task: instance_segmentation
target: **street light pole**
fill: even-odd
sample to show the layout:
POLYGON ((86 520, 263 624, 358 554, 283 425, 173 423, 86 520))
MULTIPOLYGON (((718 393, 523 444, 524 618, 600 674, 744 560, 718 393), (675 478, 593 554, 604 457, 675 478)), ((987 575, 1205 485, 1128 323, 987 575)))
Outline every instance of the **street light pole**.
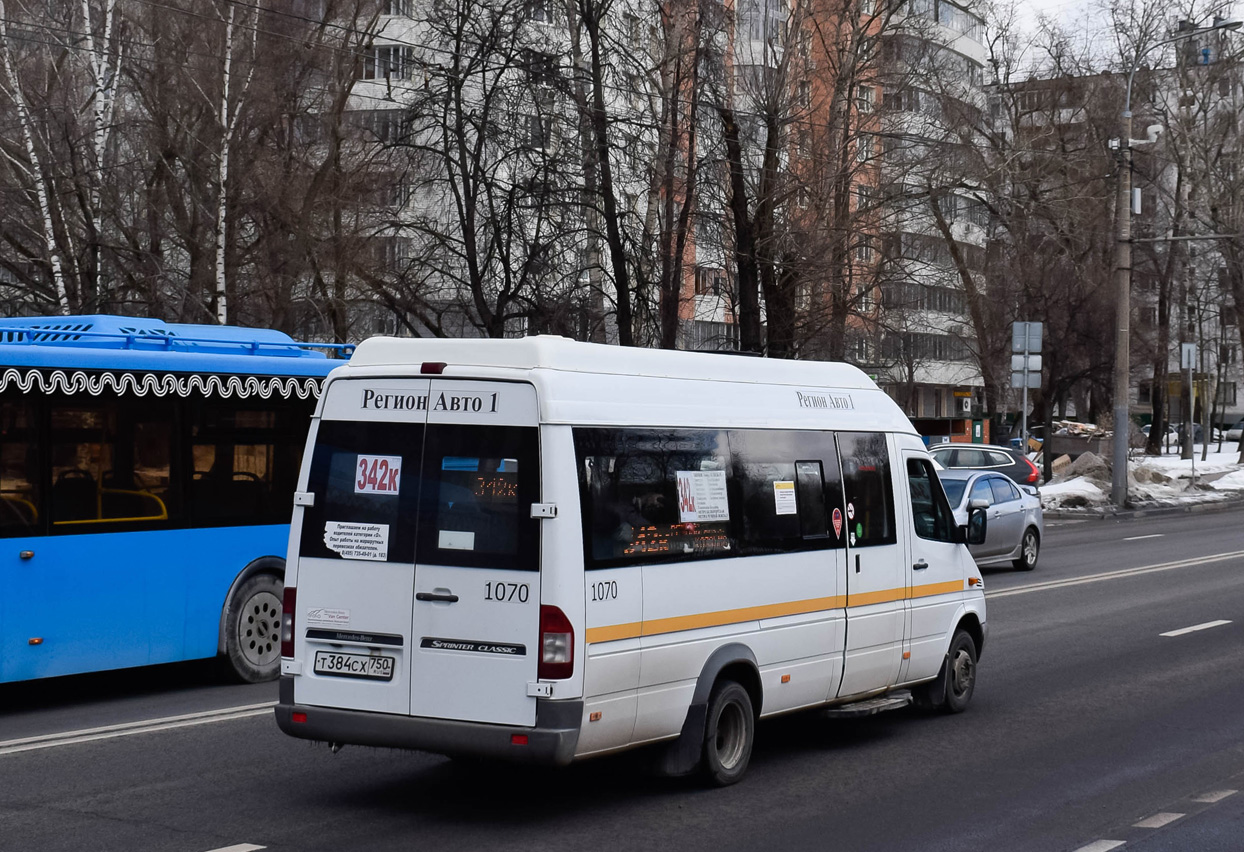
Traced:
POLYGON ((1125 507, 1128 495, 1127 458, 1130 436, 1129 396, 1130 392, 1130 289, 1132 260, 1131 215, 1132 112, 1130 106, 1134 76, 1144 56, 1156 48, 1212 31, 1239 29, 1244 22, 1223 20, 1216 17, 1211 26, 1185 29, 1173 36, 1137 51, 1129 69, 1118 149, 1119 153, 1118 195, 1116 202, 1115 294, 1116 298, 1116 345, 1114 379, 1114 440, 1112 458, 1112 503, 1119 508, 1125 507))

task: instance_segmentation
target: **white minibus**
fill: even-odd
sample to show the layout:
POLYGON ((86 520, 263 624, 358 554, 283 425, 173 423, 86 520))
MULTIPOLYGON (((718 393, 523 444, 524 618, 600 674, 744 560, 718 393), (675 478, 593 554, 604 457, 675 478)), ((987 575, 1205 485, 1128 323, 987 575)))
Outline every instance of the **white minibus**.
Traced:
POLYGON ((758 719, 817 706, 832 715, 859 715, 915 703, 949 712, 963 711, 971 697, 987 629, 982 578, 964 543, 984 538, 984 511, 975 508, 967 525, 957 527, 924 443, 896 404, 859 370, 848 365, 623 348, 542 336, 513 340, 371 339, 328 377, 312 425, 295 498, 284 592, 279 727, 292 736, 339 745, 360 744, 557 765, 652 743, 658 768, 671 775, 700 771, 714 785, 734 783, 746 772, 758 719))

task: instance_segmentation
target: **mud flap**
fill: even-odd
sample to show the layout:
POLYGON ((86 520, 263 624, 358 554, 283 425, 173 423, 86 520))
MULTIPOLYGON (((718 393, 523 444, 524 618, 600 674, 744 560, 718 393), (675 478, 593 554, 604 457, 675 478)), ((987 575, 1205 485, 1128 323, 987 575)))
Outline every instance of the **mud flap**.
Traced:
POLYGON ((656 750, 652 770, 663 777, 678 777, 688 775, 696 771, 702 758, 704 736, 707 713, 707 704, 692 704, 689 709, 680 734, 678 738, 656 750))

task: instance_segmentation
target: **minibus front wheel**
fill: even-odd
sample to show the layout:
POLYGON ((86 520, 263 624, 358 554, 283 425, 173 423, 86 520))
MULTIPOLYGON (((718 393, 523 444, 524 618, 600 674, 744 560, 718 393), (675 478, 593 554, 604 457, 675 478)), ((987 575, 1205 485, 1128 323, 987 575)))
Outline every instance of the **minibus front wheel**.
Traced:
POLYGON ((727 786, 738 782, 746 771, 754 742, 755 720, 750 695, 743 686, 732 680, 722 680, 715 685, 709 699, 705 730, 703 766, 708 781, 715 786, 727 786))

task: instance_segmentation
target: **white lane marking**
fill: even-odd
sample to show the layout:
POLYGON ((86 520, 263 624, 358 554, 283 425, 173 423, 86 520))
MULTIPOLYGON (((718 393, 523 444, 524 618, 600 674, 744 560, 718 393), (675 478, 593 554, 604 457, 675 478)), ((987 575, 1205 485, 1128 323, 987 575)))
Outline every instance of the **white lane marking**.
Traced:
POLYGON ((1199 631, 1233 623, 1229 620, 1217 620, 1158 634, 1162 637, 1175 637, 1198 631, 1199 631))
POLYGON ((0 756, 67 745, 77 744, 120 737, 252 717, 269 713, 276 702, 262 703, 154 719, 10 740, 0 742, 0 756))
POLYGON ((1073 851, 1075 852, 1109 852, 1109 851, 1125 845, 1125 841, 1109 840, 1099 840, 1073 851))
POLYGON ((1233 790, 1221 790, 1219 791, 1214 791, 1200 795, 1191 799, 1192 802, 1214 804, 1234 794, 1239 791, 1233 790))
POLYGON ((1204 565, 1236 559, 1244 558, 1244 550, 1209 556, 1101 573, 1074 578, 1038 583, 1001 590, 987 591, 986 596, 992 598, 1002 597, 1096 582, 1150 573, 1204 565))
POLYGON ((267 847, 264 846, 243 843, 208 851, 211 852, 257 852, 257 850, 262 850, 267 847))
POLYGON ((1164 537, 1165 534, 1150 534, 1148 535, 1126 537, 1121 540, 1126 541, 1133 541, 1149 539, 1160 537, 1164 537))
POLYGON ((1167 825, 1181 818, 1186 815, 1179 813, 1174 813, 1162 812, 1147 818, 1134 824, 1132 827, 1157 829, 1167 825))

